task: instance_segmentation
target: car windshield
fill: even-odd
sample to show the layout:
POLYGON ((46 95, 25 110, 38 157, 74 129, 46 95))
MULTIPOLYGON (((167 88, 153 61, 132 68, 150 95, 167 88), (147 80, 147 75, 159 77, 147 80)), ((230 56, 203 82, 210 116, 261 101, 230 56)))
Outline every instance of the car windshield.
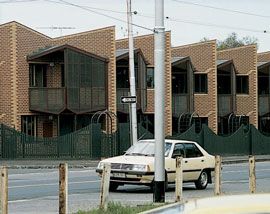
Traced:
MULTIPOLYGON (((125 155, 142 156, 154 156, 155 150, 155 145, 154 141, 140 141, 140 142, 132 146, 126 151, 125 155)), ((165 143, 165 157, 167 157, 169 155, 172 145, 171 143, 165 143)))

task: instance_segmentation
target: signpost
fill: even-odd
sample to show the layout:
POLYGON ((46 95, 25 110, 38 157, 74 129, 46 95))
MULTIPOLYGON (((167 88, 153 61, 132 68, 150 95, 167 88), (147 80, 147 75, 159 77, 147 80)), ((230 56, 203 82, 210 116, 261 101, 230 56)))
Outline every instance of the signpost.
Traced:
POLYGON ((136 96, 122 96, 121 99, 121 103, 126 104, 132 103, 136 103, 137 101, 137 100, 136 96))

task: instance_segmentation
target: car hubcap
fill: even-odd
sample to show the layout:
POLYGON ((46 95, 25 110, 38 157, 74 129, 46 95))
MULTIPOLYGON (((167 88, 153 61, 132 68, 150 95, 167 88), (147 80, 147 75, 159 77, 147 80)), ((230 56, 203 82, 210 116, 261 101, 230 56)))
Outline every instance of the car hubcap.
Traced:
POLYGON ((202 172, 200 181, 202 186, 205 186, 207 183, 207 173, 206 172, 202 172))

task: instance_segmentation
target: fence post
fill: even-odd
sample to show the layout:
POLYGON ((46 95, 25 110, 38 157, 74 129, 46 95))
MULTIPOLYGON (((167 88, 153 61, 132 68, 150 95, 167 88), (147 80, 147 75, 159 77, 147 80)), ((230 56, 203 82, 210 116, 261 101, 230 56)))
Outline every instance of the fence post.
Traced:
POLYGON ((216 155, 215 158, 215 182, 214 191, 214 195, 220 195, 221 193, 221 157, 218 155, 216 155))
POLYGON ((180 202, 182 199, 182 188, 183 178, 182 159, 184 158, 180 157, 177 157, 176 160, 176 169, 175 186, 175 202, 180 202))
POLYGON ((253 156, 249 156, 249 187, 250 193, 255 193, 256 189, 256 181, 255 166, 255 157, 253 156))
POLYGON ((107 209, 108 197, 109 193, 110 177, 111 168, 110 164, 106 163, 105 162, 103 169, 102 175, 101 186, 100 203, 100 209, 102 209, 106 211, 107 209))
POLYGON ((68 167, 67 163, 60 163, 59 168, 59 214, 67 214, 68 212, 68 167))
POLYGON ((8 167, 5 166, 1 167, 1 193, 0 197, 1 201, 0 213, 3 214, 7 214, 8 212, 8 173, 7 168, 8 167))

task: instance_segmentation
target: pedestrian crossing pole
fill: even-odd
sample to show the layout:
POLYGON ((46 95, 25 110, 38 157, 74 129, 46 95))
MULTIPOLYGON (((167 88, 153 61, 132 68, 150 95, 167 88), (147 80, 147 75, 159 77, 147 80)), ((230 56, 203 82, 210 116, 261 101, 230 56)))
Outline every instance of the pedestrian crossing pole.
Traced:
POLYGON ((154 190, 154 202, 160 203, 165 201, 165 169, 164 146, 165 142, 164 123, 164 117, 165 103, 164 94, 165 64, 165 39, 164 16, 164 0, 155 0, 155 20, 154 39, 155 51, 154 49, 155 81, 155 142, 155 167, 154 190))

